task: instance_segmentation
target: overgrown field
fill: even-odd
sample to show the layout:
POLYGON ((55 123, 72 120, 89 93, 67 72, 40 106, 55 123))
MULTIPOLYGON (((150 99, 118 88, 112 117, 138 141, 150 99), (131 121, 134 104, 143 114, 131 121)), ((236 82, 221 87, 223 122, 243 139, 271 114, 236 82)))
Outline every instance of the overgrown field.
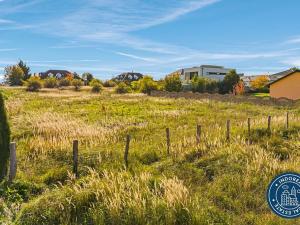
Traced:
POLYGON ((288 171, 300 172, 300 107, 288 108, 217 102, 206 100, 198 101, 194 100, 157 98, 139 94, 117 95, 108 90, 100 94, 92 94, 86 90, 78 92, 70 90, 43 90, 38 93, 29 93, 21 89, 3 88, 12 131, 12 140, 17 143, 18 170, 15 182, 9 187, 5 181, 0 187, 0 223, 7 224, 11 223, 32 225, 51 224, 152 224, 250 224, 270 225, 285 224, 300 224, 300 220, 284 220, 272 213, 267 204, 266 195, 267 186, 277 174, 288 171), (72 172, 72 142, 75 138, 79 140, 79 168, 80 178, 76 180, 72 172), (124 159, 125 138, 128 133, 132 136, 129 153, 129 168, 125 170, 124 159), (170 127, 171 141, 171 153, 167 155, 166 137, 165 130, 170 127), (247 117, 252 121, 251 145, 247 145, 247 117), (227 119, 231 120, 231 139, 229 144, 225 137, 227 119), (202 125, 201 144, 196 143, 196 124, 202 125), (267 131, 267 116, 272 115, 272 133, 267 131), (286 111, 290 111, 290 129, 285 128, 286 111))

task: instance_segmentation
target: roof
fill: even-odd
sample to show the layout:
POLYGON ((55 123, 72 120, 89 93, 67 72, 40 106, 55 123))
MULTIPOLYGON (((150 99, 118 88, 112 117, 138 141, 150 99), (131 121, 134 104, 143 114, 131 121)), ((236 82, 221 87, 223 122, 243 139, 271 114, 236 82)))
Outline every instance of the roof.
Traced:
POLYGON ((60 73, 67 74, 65 73, 73 74, 69 71, 65 70, 49 70, 45 72, 46 74, 51 73, 58 74, 56 73, 60 73))
POLYGON ((285 71, 284 71, 271 75, 272 76, 276 77, 280 77, 280 78, 270 82, 268 85, 269 86, 289 76, 295 73, 296 72, 300 72, 300 69, 290 69, 285 71))

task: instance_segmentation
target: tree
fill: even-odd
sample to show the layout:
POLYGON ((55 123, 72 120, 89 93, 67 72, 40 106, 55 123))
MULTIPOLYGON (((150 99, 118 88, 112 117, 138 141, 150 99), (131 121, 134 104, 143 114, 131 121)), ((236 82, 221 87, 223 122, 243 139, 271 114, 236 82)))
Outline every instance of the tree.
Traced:
POLYGON ((171 92, 180 92, 182 89, 182 83, 180 79, 180 76, 176 74, 172 75, 166 76, 165 80, 164 84, 165 82, 165 90, 171 92))
POLYGON ((155 82, 151 76, 144 76, 143 78, 137 81, 137 87, 139 92, 147 94, 150 94, 152 90, 157 90, 158 88, 158 84, 157 86, 156 80, 155 82))
POLYGON ((73 74, 73 78, 76 79, 82 79, 79 74, 78 75, 75 71, 73 74))
POLYGON ((22 69, 17 65, 12 65, 14 66, 9 66, 5 67, 5 79, 7 83, 11 86, 21 86, 23 83, 24 77, 24 73, 22 69))
POLYGON ((26 63, 21 60, 20 60, 18 64, 17 64, 22 70, 24 74, 24 78, 23 79, 24 81, 30 78, 31 76, 30 71, 30 67, 27 66, 26 63))
POLYGON ((5 108, 3 95, 0 92, 0 181, 3 180, 6 175, 7 171, 7 168, 9 156, 10 149, 9 151, 10 135, 10 131, 7 117, 5 108))
POLYGON ((86 83, 88 86, 89 84, 94 78, 92 74, 87 72, 82 74, 82 79, 87 82, 86 83))
POLYGON ((267 84, 268 84, 269 80, 268 76, 262 75, 264 76, 259 76, 254 79, 250 82, 251 86, 251 88, 257 91, 261 91, 265 89, 267 84))
POLYGON ((230 70, 226 75, 224 79, 220 84, 220 85, 219 89, 221 94, 232 93, 235 86, 240 81, 240 77, 239 76, 236 72, 236 70, 230 70))
POLYGON ((244 82, 240 80, 234 87, 233 91, 235 95, 243 95, 245 92, 245 86, 244 82))

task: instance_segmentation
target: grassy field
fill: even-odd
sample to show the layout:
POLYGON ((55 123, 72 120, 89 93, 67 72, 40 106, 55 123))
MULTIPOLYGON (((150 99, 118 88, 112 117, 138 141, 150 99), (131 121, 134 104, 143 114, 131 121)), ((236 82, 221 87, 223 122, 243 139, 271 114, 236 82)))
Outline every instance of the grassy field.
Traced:
POLYGON ((87 90, 76 92, 68 89, 64 91, 45 89, 38 93, 29 93, 21 89, 1 88, 5 96, 11 125, 13 141, 17 142, 18 171, 15 183, 9 186, 4 182, 0 186, 0 223, 7 224, 11 223, 32 225, 51 224, 190 224, 270 224, 299 224, 300 220, 284 220, 272 213, 267 204, 266 197, 267 186, 276 174, 287 171, 300 172, 300 128, 299 123, 300 109, 253 105, 249 103, 237 104, 221 102, 178 99, 156 98, 140 94, 117 95, 106 89, 102 94, 92 94, 87 90), (79 140, 79 168, 80 178, 76 180, 72 172, 72 142, 75 138, 79 140), (125 168, 123 159, 125 144, 125 138, 128 133, 132 136, 129 153, 129 168, 125 168), (170 127, 171 141, 171 153, 167 154, 165 128, 170 127), (250 116, 252 123, 251 145, 247 145, 247 120, 250 116), (225 135, 227 118, 231 120, 231 140, 228 144, 225 135), (197 123, 202 125, 201 143, 197 145, 195 136, 197 123), (272 115, 272 133, 267 131, 267 116, 272 115), (290 111, 290 127, 288 131, 285 127, 286 111, 290 111))

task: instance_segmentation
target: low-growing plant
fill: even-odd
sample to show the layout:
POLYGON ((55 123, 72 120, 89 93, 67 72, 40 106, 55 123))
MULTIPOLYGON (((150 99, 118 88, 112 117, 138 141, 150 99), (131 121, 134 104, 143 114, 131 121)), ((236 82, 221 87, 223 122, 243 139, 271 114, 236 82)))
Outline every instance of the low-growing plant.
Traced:
POLYGON ((73 79, 72 82, 72 86, 74 86, 74 90, 77 91, 81 90, 80 89, 83 85, 83 84, 82 80, 78 79, 73 79))
POLYGON ((47 88, 56 88, 58 86, 58 82, 56 78, 52 77, 48 77, 50 78, 46 78, 44 81, 44 87, 47 88))
POLYGON ((71 81, 69 79, 65 78, 61 79, 58 81, 59 88, 60 87, 66 87, 71 85, 71 81))
POLYGON ((100 80, 96 79, 93 79, 89 84, 92 88, 91 92, 92 91, 94 93, 98 93, 102 91, 103 90, 103 86, 100 80))
POLYGON ((42 87, 42 82, 40 78, 35 76, 30 77, 27 81, 24 82, 27 88, 26 89, 27 91, 34 92, 39 91, 42 87))
POLYGON ((117 85, 116 82, 115 82, 112 80, 106 80, 103 84, 104 87, 115 87, 117 85))
POLYGON ((120 82, 115 88, 115 90, 114 88, 115 93, 120 94, 130 93, 131 92, 131 88, 123 82, 120 82))

